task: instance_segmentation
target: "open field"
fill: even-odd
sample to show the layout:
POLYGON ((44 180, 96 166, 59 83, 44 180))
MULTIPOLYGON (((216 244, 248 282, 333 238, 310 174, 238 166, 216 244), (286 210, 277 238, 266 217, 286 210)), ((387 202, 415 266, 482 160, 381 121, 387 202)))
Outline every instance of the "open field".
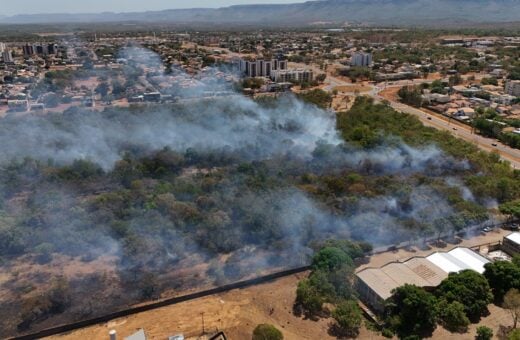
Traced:
POLYGON ((181 333, 191 337, 199 336, 202 332, 202 313, 204 313, 204 322, 206 331, 224 330, 229 339, 249 339, 254 328, 259 323, 270 323, 282 330, 286 339, 334 339, 326 335, 329 320, 311 321, 295 316, 292 312, 292 306, 294 301, 297 282, 307 274, 298 274, 269 283, 247 288, 162 308, 128 317, 114 320, 109 323, 87 328, 60 336, 52 337, 48 339, 106 339, 109 329, 115 329, 120 336, 127 336, 133 333, 137 328, 144 328, 149 339, 164 339, 169 335, 181 333))

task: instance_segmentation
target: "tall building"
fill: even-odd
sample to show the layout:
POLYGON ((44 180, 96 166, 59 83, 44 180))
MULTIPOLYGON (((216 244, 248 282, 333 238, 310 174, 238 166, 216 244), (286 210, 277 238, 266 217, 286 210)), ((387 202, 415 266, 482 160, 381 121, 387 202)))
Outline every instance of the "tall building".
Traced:
POLYGON ((24 57, 30 57, 34 55, 35 53, 35 49, 34 45, 30 44, 27 44, 22 47, 23 51, 24 57))
POLYGON ((506 82, 505 89, 505 93, 506 93, 513 96, 520 97, 520 80, 510 80, 506 82))
POLYGON ((372 54, 370 53, 361 52, 357 52, 355 53, 354 53, 351 59, 351 65, 354 66, 367 67, 371 65, 372 63, 372 54))
POLYGON ((6 48, 6 47, 5 43, 1 43, 0 41, 0 53, 1 53, 5 52, 6 48))
POLYGON ((40 55, 47 54, 47 47, 43 45, 39 44, 41 45, 36 45, 36 54, 40 55))
POLYGON ((52 43, 50 43, 49 45, 48 43, 47 50, 48 54, 57 54, 58 50, 58 46, 56 44, 52 43))
POLYGON ((275 59, 271 60, 263 60, 249 61, 241 59, 239 63, 239 67, 240 71, 249 77, 271 77, 273 71, 282 70, 287 70, 287 61, 275 59))
POLYGON ((2 54, 2 55, 4 63, 13 63, 14 61, 11 51, 4 51, 2 54))

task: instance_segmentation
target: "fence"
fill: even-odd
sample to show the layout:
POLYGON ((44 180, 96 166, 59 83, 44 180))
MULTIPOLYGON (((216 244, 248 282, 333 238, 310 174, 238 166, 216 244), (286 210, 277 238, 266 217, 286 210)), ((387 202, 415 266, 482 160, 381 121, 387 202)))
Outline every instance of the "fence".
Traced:
POLYGON ((231 290, 244 288, 255 285, 268 282, 280 278, 303 272, 309 270, 311 266, 302 266, 304 267, 295 268, 267 275, 222 286, 211 289, 190 294, 167 299, 145 305, 134 307, 108 314, 103 316, 45 329, 37 332, 11 338, 11 340, 24 340, 37 339, 75 330, 86 327, 110 321, 114 319, 131 315, 155 309, 212 295, 226 292, 231 290))

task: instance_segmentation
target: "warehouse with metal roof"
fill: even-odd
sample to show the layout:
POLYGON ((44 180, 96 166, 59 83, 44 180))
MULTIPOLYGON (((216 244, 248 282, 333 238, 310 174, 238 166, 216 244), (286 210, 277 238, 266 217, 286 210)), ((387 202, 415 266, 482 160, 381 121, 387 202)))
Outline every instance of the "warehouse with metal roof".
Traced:
POLYGON ((441 283, 447 277, 450 272, 458 272, 462 270, 469 269, 482 273, 484 272, 484 264, 491 262, 484 257, 468 248, 458 247, 446 252, 437 252, 425 257, 414 257, 403 262, 391 262, 379 268, 367 268, 360 271, 356 274, 356 288, 362 300, 375 310, 381 312, 383 309, 384 301, 391 297, 393 289, 397 288, 406 284, 412 284, 422 287, 435 287, 441 283))

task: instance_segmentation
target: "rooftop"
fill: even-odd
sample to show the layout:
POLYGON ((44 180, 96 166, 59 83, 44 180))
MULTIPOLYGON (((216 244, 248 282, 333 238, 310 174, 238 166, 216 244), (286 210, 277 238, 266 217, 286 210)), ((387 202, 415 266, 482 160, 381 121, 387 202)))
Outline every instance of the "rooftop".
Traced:
MULTIPOLYGON (((391 262, 379 268, 367 268, 357 273, 357 277, 363 281, 378 295, 383 299, 389 298, 392 294, 392 290, 406 284, 412 284, 422 287, 434 287, 440 284, 446 278, 450 272, 457 272, 467 269, 471 269, 483 274, 485 264, 491 262, 470 249, 462 247, 457 247, 448 252, 436 252, 426 257, 414 257, 402 262, 391 262)), ((520 240, 520 232, 518 236, 520 240)))
POLYGON ((514 232, 506 236, 506 238, 512 241, 517 244, 520 244, 520 232, 514 232))

